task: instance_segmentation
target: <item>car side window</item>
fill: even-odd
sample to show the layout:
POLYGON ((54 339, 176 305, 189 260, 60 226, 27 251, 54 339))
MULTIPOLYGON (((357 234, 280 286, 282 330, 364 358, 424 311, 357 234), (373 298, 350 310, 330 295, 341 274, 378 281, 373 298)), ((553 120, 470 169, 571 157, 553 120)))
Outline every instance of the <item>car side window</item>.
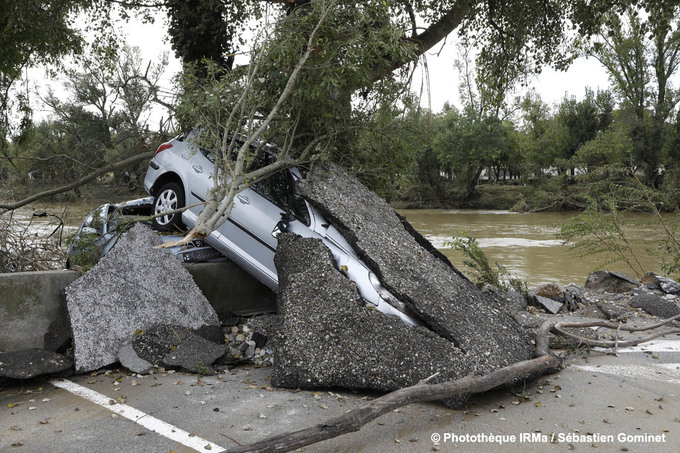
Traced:
MULTIPOLYGON (((295 193, 295 182, 293 177, 288 170, 281 170, 271 175, 264 179, 252 184, 251 188, 286 212, 290 212, 299 220, 308 225, 310 224, 309 214, 304 200, 295 193)), ((262 167, 271 163, 275 160, 274 156, 267 153, 262 153, 253 167, 253 169, 262 167)))

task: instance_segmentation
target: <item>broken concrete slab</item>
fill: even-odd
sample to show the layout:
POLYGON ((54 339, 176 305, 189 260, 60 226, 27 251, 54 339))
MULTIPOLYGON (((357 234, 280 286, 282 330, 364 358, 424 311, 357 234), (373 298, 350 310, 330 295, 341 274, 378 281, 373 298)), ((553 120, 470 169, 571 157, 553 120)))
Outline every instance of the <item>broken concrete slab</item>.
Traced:
POLYGON ((135 373, 140 374, 148 374, 154 369, 154 365, 138 356, 132 344, 129 343, 122 346, 118 352, 118 359, 122 366, 135 373))
POLYGON ((484 368, 490 354, 479 356, 464 353, 451 342, 424 327, 410 327, 401 322, 398 317, 387 315, 367 307, 359 295, 354 284, 335 268, 335 263, 328 249, 318 239, 304 238, 290 234, 281 234, 275 260, 279 277, 278 306, 280 324, 272 340, 275 354, 272 384, 280 387, 297 388, 337 387, 388 391, 412 385, 439 372, 435 382, 464 376, 484 368))
POLYGON ((485 294, 449 266, 422 247, 403 224, 396 212, 384 201, 338 167, 327 163, 316 165, 297 186, 298 192, 317 208, 343 235, 386 288, 413 311, 428 327, 472 356, 486 358, 478 361, 475 372, 484 373, 533 356, 533 349, 530 336, 506 310, 505 302, 491 294, 485 294))
POLYGON ((162 243, 161 239, 146 226, 137 223, 95 267, 66 288, 67 307, 74 337, 76 371, 84 373, 116 362, 119 349, 130 341, 134 332, 162 325, 176 325, 197 329, 206 325, 219 326, 217 315, 185 269, 167 249, 152 248, 162 243))
POLYGON ((548 312, 552 314, 557 314, 563 306, 564 304, 561 302, 556 301, 547 297, 544 297, 536 295, 535 294, 534 299, 537 304, 548 312))
POLYGON ((7 379, 28 379, 42 375, 55 374, 72 374, 73 361, 69 358, 60 354, 40 349, 30 349, 21 351, 5 352, 0 353, 0 380, 7 379))
POLYGON ((218 345, 197 335, 190 335, 173 350, 167 354, 163 359, 163 364, 167 367, 177 367, 192 373, 201 372, 211 369, 211 365, 225 355, 228 351, 229 347, 225 344, 218 345))
POLYGON ((204 338, 193 331, 184 327, 163 325, 136 334, 131 344, 134 351, 139 358, 153 365, 174 368, 179 368, 191 372, 197 372, 204 368, 208 368, 228 352, 228 345, 224 344, 224 339, 222 335, 222 344, 218 344, 204 338))
POLYGON ((680 314, 680 308, 673 302, 669 301, 664 298, 652 293, 637 293, 630 299, 630 306, 636 308, 640 308, 651 315, 666 319, 680 314))
POLYGON ((610 271, 597 271, 590 274, 585 283, 585 289, 591 290, 602 291, 612 293, 621 293, 631 291, 641 285, 636 280, 624 274, 610 271))
POLYGON ((680 293, 680 283, 676 282, 677 281, 671 279, 652 272, 647 272, 641 280, 641 284, 646 286, 651 289, 658 289, 668 294, 676 294, 680 293))

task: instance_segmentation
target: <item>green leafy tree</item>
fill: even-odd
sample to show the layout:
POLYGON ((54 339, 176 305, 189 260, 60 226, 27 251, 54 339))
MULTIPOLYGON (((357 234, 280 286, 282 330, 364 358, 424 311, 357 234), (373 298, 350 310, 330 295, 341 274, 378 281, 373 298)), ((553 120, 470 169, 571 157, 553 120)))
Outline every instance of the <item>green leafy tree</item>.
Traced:
POLYGON ((443 167, 451 170, 458 185, 464 189, 464 196, 468 198, 474 196, 478 180, 484 169, 496 166, 500 167, 506 164, 516 144, 513 136, 507 126, 499 118, 492 116, 482 117, 468 107, 461 115, 455 108, 445 107, 444 111, 435 118, 435 125, 433 143, 434 148, 439 154, 439 158, 443 167))
POLYGON ((635 121, 630 133, 633 144, 633 157, 636 165, 643 169, 648 183, 653 185, 657 183, 661 154, 667 134, 666 122, 680 100, 680 92, 671 85, 670 80, 677 72, 680 61, 680 31, 678 17, 680 6, 676 1, 640 2, 637 9, 629 9, 627 15, 610 14, 603 23, 602 31, 589 48, 590 53, 598 58, 608 70, 615 90, 622 100, 624 108, 635 121))

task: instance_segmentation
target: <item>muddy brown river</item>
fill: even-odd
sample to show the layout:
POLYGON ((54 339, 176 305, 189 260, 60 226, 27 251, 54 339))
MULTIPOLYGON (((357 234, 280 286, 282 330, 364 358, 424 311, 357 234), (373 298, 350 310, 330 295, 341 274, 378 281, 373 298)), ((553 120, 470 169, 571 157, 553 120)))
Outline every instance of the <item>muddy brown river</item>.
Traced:
MULTIPOLYGON (((527 281, 531 286, 543 282, 576 283, 582 286, 590 272, 603 265, 604 257, 589 256, 583 257, 574 256, 556 236, 562 225, 570 222, 575 213, 514 213, 507 211, 469 210, 401 210, 408 220, 461 270, 467 273, 462 252, 453 250, 445 244, 457 236, 475 237, 492 265, 497 262, 503 265, 513 274, 527 281)), ((632 240, 635 252, 645 269, 660 272, 655 252, 661 232, 650 224, 652 217, 646 214, 632 214, 629 219, 642 223, 628 229, 627 234, 632 240)), ((635 276, 625 264, 614 263, 604 266, 607 270, 615 270, 635 276)))

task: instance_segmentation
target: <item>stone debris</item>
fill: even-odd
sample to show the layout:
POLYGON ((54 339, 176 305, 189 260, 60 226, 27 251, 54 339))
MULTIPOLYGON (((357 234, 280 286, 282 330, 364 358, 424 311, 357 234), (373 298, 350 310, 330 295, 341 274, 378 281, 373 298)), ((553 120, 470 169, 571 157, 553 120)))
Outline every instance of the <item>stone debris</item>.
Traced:
POLYGON ((590 274, 585 284, 585 289, 615 293, 623 293, 631 291, 640 286, 640 283, 625 274, 609 271, 597 271, 590 274))
POLYGON ((130 341, 136 331, 163 325, 176 325, 197 329, 206 325, 219 326, 217 315, 190 276, 169 250, 152 248, 163 241, 147 227, 137 223, 99 263, 84 275, 65 289, 67 306, 73 332, 76 372, 85 372, 115 363, 118 359, 117 354, 121 347, 130 341))
POLYGON ((52 374, 71 374, 73 363, 71 359, 61 354, 40 349, 29 349, 29 350, 6 352, 0 352, 0 382, 7 379, 29 379, 38 376, 52 374))
POLYGON ((118 352, 118 359, 122 366, 134 373, 141 374, 148 374, 154 371, 154 365, 151 363, 139 357, 132 344, 129 343, 122 346, 118 352))
POLYGON ((662 318, 669 318, 680 314, 680 309, 677 304, 653 293, 646 293, 640 292, 634 294, 630 301, 630 307, 639 308, 652 315, 662 318))
POLYGON ((680 293, 680 283, 652 272, 647 272, 641 280, 641 284, 652 290, 660 290, 667 294, 676 294, 680 293))
MULTIPOLYGON (((123 347, 119 353, 119 360, 122 352, 127 353, 135 352, 141 367, 145 362, 152 366, 161 366, 169 368, 177 368, 190 372, 212 372, 212 364, 225 355, 229 351, 225 343, 217 344, 201 336, 196 332, 181 326, 169 326, 165 325, 138 332, 131 341, 132 351, 127 347, 123 347)), ((126 366, 121 359, 121 364, 126 366)))
POLYGON ((228 359, 223 360, 223 363, 233 364, 250 362, 257 366, 271 366, 274 361, 274 352, 269 340, 274 334, 278 320, 278 315, 263 315, 247 318, 244 323, 239 319, 233 320, 231 324, 223 326, 225 342, 229 347, 228 359))
POLYGON ((466 354, 451 342, 424 327, 408 327, 397 316, 390 316, 367 307, 359 295, 354 284, 335 268, 335 263, 329 250, 318 239, 304 238, 290 234, 281 234, 275 260, 279 277, 278 306, 280 325, 274 339, 275 360, 272 384, 280 387, 297 388, 337 387, 389 391, 412 385, 437 373, 434 382, 465 376, 477 369, 484 358, 466 354))
MULTIPOLYGON (((413 228, 405 228, 404 222, 388 204, 340 168, 331 164, 323 163, 314 166, 305 179, 298 182, 297 191, 317 208, 341 233, 386 288, 417 315, 429 329, 451 342, 471 357, 475 374, 484 374, 507 365, 533 357, 534 347, 530 336, 513 317, 502 299, 481 291, 438 257, 420 245, 419 240, 410 233, 413 228)), ((377 329, 373 329, 374 335, 384 335, 377 329)))
POLYGON ((536 295, 534 295, 534 300, 539 306, 543 308, 548 312, 552 314, 557 314, 562 308, 564 304, 550 298, 536 295))

